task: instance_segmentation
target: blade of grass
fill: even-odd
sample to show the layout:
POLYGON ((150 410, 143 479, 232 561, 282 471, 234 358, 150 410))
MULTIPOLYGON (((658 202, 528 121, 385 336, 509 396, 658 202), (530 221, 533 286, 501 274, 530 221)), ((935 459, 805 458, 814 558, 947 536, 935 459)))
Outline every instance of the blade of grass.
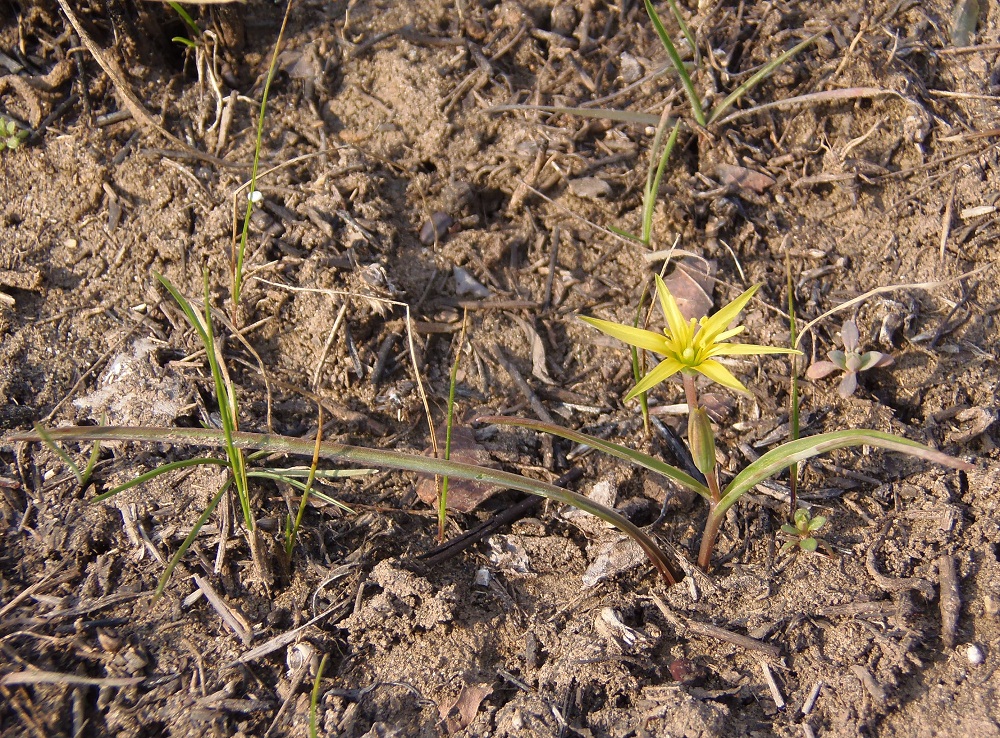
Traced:
POLYGON ((903 453, 952 468, 969 471, 975 468, 972 464, 943 453, 917 442, 879 431, 860 429, 852 429, 821 434, 788 442, 770 451, 742 470, 726 487, 723 498, 714 513, 721 516, 741 495, 750 490, 759 483, 789 467, 794 463, 837 449, 866 445, 903 453))
POLYGON ((316 474, 323 431, 323 409, 322 404, 318 402, 317 430, 312 461, 309 468, 309 474, 303 488, 296 517, 286 540, 286 555, 290 560, 295 541, 308 501, 309 496, 316 474))
POLYGON ((325 653, 322 658, 319 664, 310 697, 309 732, 310 738, 317 738, 318 734, 317 713, 320 692, 321 680, 328 660, 329 654, 325 653))
POLYGON ((189 467, 201 465, 215 465, 229 467, 229 461, 211 457, 197 457, 195 458, 168 463, 157 467, 128 481, 92 498, 91 502, 102 502, 124 491, 149 481, 163 474, 189 467))
MULTIPOLYGON (((447 475, 521 491, 550 499, 583 510, 611 524, 630 537, 639 545, 666 582, 671 585, 677 581, 670 561, 651 537, 618 512, 583 495, 516 474, 465 463, 432 458, 417 454, 352 446, 326 441, 321 448, 321 457, 357 464, 442 476, 447 475)), ((230 442, 239 448, 300 455, 312 455, 314 447, 312 441, 270 434, 235 432, 228 440, 223 431, 201 428, 107 427, 71 427, 48 430, 49 437, 56 440, 116 440, 225 448, 230 442)), ((12 441, 43 441, 40 434, 25 433, 10 435, 12 441)))
MULTIPOLYGON (((790 370, 789 417, 789 436, 791 441, 798 440, 800 435, 800 415, 797 355, 789 355, 790 370)), ((797 338, 797 327, 795 309, 795 299, 789 251, 785 249, 786 281, 790 334, 789 345, 794 348, 797 338)), ((790 492, 789 515, 789 520, 793 520, 797 504, 798 462, 789 466, 789 488, 790 492)))
MULTIPOLYGON (((154 276, 161 282, 181 308, 189 322, 198 334, 202 344, 205 349, 214 383, 216 399, 219 407, 223 430, 228 439, 237 430, 233 420, 237 417, 235 392, 231 385, 227 386, 216 349, 212 325, 208 289, 208 276, 206 270, 203 274, 205 301, 205 312, 204 317, 198 314, 190 303, 173 285, 166 277, 154 272, 154 276)), ((250 530, 254 529, 255 521, 250 508, 249 497, 246 480, 246 470, 242 451, 231 444, 226 445, 227 456, 234 479, 245 523, 250 530)))
MULTIPOLYGON (((450 456, 457 376, 467 327, 467 309, 463 313, 463 322, 455 357, 450 374, 448 399, 446 417, 446 433, 444 453, 444 459, 449 460, 450 456)), ((439 543, 443 543, 445 539, 447 500, 449 477, 443 476, 438 503, 438 533, 439 543)))
POLYGON ((733 105, 753 88, 770 75, 780 66, 823 35, 826 31, 822 31, 801 42, 792 48, 767 63, 713 109, 705 125, 711 124, 718 120, 733 105))
POLYGON ((606 227, 614 234, 625 239, 639 243, 643 243, 641 238, 624 230, 609 224, 606 227))
MULTIPOLYGON (((168 4, 177 14, 188 27, 191 31, 194 37, 197 38, 201 35, 201 30, 191 16, 181 4, 177 2, 170 1, 168 4)), ((175 40, 189 41, 186 39, 172 39, 175 40)))
MULTIPOLYGON (((642 218, 642 241, 648 248, 651 244, 651 233, 655 202, 669 158, 676 144, 680 128, 680 121, 674 124, 673 129, 663 149, 654 175, 652 168, 652 159, 646 190, 644 194, 642 218)), ((654 145, 653 152, 657 150, 659 139, 662 134, 662 129, 658 129, 654 145)))
MULTIPOLYGON (((248 477, 271 480, 288 484, 304 494, 308 488, 310 496, 315 496, 353 515, 356 511, 345 504, 321 492, 315 487, 307 488, 307 484, 291 476, 287 475, 278 470, 253 470, 248 472, 248 477)), ((290 534, 292 530, 292 522, 290 518, 286 522, 286 531, 290 534)), ((357 470, 365 474, 370 473, 375 470, 357 470)), ((348 473, 343 476, 350 476, 348 473)))
POLYGON ((708 488, 683 471, 644 453, 576 431, 556 425, 529 419, 489 416, 476 418, 476 422, 527 428, 540 432, 545 432, 578 443, 584 444, 613 456, 662 475, 707 499, 711 499, 711 494, 708 488))
POLYGON ((237 324, 237 310, 241 296, 242 289, 245 254, 249 233, 249 227, 254 205, 253 195, 257 190, 256 186, 259 168, 265 118, 270 87, 276 72, 278 57, 293 2, 289 0, 275 44, 263 89, 258 119, 250 184, 250 196, 248 197, 243 226, 233 266, 233 288, 232 292, 233 314, 233 323, 237 324))
POLYGON ((192 530, 170 560, 164 572, 161 576, 153 596, 154 603, 161 596, 172 573, 187 551, 193 543, 201 529, 207 522, 213 512, 232 483, 231 476, 222 486, 199 517, 192 530))
POLYGON ((698 124, 704 127, 706 124, 706 120, 702 105, 689 74, 673 43, 662 24, 657 13, 650 0, 644 0, 645 8, 664 47, 681 80, 692 108, 693 115, 698 124))
POLYGON ((68 466, 80 485, 82 486, 83 477, 78 466, 66 451, 59 446, 52 438, 48 431, 41 425, 35 424, 34 428, 36 432, 47 447, 58 455, 61 460, 68 466))
POLYGON ((695 40, 694 36, 674 0, 668 0, 668 4, 673 15, 683 35, 688 42, 694 56, 695 66, 700 66, 700 53, 695 40))

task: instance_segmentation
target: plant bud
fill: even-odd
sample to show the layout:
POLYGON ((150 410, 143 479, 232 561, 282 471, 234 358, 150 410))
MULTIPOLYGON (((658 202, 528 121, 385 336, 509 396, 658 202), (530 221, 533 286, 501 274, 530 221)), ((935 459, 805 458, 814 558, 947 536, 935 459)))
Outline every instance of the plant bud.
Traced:
POLYGON ((715 442, 710 420, 706 411, 700 407, 689 411, 688 428, 688 441, 695 466, 706 476, 712 473, 715 468, 716 460, 715 442))

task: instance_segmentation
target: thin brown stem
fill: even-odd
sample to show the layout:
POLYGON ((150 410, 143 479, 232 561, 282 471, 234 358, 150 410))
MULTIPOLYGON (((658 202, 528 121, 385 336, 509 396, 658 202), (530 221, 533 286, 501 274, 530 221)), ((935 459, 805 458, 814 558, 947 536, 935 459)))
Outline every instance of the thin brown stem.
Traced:
POLYGON ((681 374, 687 402, 690 413, 690 411, 699 407, 697 392, 695 385, 695 375, 682 372, 681 374))
POLYGON ((703 571, 708 571, 711 563, 711 559, 714 548, 724 516, 716 514, 717 505, 714 503, 710 503, 710 508, 699 550, 698 565, 703 571))

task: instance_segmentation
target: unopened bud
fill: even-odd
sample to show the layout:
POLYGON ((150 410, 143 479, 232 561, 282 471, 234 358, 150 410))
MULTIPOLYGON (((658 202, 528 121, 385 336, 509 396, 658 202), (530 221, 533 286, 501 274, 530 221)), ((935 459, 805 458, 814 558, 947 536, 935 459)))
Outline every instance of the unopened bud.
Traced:
POLYGON ((699 407, 689 411, 688 430, 688 442, 696 468, 707 476, 715 470, 716 460, 715 442, 710 420, 705 410, 699 407))

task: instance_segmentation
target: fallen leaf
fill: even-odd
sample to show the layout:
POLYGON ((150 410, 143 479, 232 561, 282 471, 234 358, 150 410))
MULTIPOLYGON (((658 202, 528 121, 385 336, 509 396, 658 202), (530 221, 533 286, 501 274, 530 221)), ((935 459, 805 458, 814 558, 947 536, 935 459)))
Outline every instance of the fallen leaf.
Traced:
POLYGON ((544 345, 538 333, 530 323, 518 316, 512 314, 510 315, 521 328, 525 334, 531 349, 532 369, 532 375, 547 384, 554 385, 555 383, 548 372, 546 364, 546 355, 544 345))
POLYGON ((713 288, 716 265, 715 261, 692 260, 677 264, 672 273, 665 278, 664 282, 677 304, 683 316, 687 319, 699 319, 707 314, 715 304, 711 296, 713 288))
MULTIPOLYGON (((468 513, 499 491, 499 487, 451 477, 448 489, 447 509, 463 513, 468 513)), ((455 424, 452 429, 450 460, 486 466, 492 463, 490 455, 475 439, 472 429, 466 426, 455 424)), ((418 497, 431 507, 436 507, 439 480, 432 477, 424 477, 418 483, 416 489, 418 497)), ((443 441, 446 435, 446 428, 443 424, 437 428, 437 437, 443 441)), ((424 454, 431 457, 432 449, 427 449, 424 454)))
POLYGON ((744 167, 721 163, 716 165, 716 176, 722 184, 727 186, 731 185, 743 190, 748 190, 756 194, 762 194, 776 182, 771 176, 744 167))
POLYGON ((468 727, 474 719, 482 702, 491 695, 493 690, 492 686, 485 684, 465 685, 453 704, 449 706, 443 705, 438 709, 447 734, 454 734, 468 727))

